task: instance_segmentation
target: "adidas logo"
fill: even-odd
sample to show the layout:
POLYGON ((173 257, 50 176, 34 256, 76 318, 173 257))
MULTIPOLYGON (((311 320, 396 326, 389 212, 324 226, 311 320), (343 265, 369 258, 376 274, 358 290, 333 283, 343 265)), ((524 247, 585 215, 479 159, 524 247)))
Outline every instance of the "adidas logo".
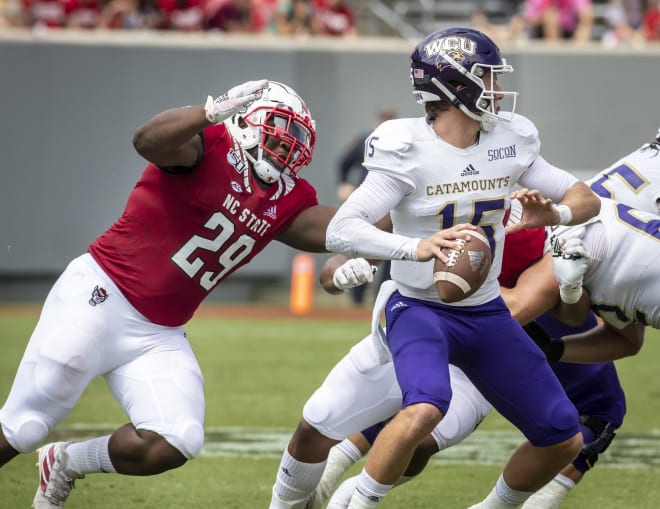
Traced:
POLYGON ((358 492, 370 501, 376 503, 380 502, 382 498, 374 495, 370 495, 363 492, 360 488, 360 485, 356 487, 357 492, 358 492))
POLYGON ((481 251, 468 251, 470 266, 473 272, 478 272, 482 266, 485 257, 485 253, 481 251))
POLYGON ((403 303, 404 302, 399 301, 390 308, 390 311, 393 311, 397 309, 402 308, 408 307, 407 304, 403 303))
POLYGON ((479 171, 474 168, 472 164, 470 164, 461 172, 460 176, 470 176, 479 175, 479 171))
POLYGON ((243 189, 241 185, 237 182, 232 180, 230 185, 231 185, 232 190, 238 193, 242 193, 243 191, 243 189))
POLYGON ((274 220, 277 219, 277 209, 276 205, 273 205, 263 212, 263 215, 268 217, 274 220))

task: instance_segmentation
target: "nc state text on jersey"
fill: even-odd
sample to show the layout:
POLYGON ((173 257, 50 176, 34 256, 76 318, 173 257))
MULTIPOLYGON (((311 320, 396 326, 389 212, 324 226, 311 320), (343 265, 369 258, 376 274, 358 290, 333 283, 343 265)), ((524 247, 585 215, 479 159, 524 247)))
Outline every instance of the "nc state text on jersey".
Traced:
POLYGON ((263 237, 265 233, 269 230, 272 225, 265 218, 260 218, 247 208, 242 208, 240 202, 230 194, 228 194, 223 203, 223 207, 240 222, 244 224, 253 232, 263 237))

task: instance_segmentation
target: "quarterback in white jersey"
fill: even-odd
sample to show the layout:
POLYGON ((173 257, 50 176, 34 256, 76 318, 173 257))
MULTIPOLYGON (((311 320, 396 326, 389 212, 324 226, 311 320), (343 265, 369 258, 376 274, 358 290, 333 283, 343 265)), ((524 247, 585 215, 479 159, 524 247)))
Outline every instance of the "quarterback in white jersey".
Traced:
POLYGON ((504 232, 503 219, 511 198, 521 199, 525 215, 516 229, 556 224, 578 224, 595 216, 601 204, 585 184, 546 162, 539 154, 540 144, 535 126, 524 117, 500 110, 499 101, 516 93, 501 91, 496 79, 503 73, 512 72, 492 40, 477 30, 460 28, 437 31, 424 39, 411 54, 411 75, 415 97, 425 105, 425 118, 392 120, 378 127, 366 142, 364 166, 370 171, 363 184, 343 204, 329 225, 326 242, 327 249, 349 256, 393 260, 391 274, 398 288, 386 304, 387 342, 403 396, 402 409, 377 436, 349 507, 375 507, 400 478, 415 448, 446 414, 452 396, 449 381, 449 362, 461 368, 487 400, 526 435, 528 443, 517 451, 505 468, 496 492, 478 507, 519 505, 575 457, 582 446, 576 411, 547 364, 510 313, 499 293, 497 278, 500 272, 504 232), (433 258, 447 259, 441 248, 454 246, 475 225, 481 226, 488 236, 494 260, 487 280, 479 290, 459 303, 442 303, 433 285, 433 258), (373 224, 389 212, 392 219, 393 233, 381 232, 373 224), (512 191, 518 183, 524 189, 512 191))
POLYGON ((600 196, 613 199, 632 206, 637 209, 660 214, 660 128, 654 140, 641 146, 636 150, 625 156, 605 170, 600 172, 587 181, 593 191, 600 196))

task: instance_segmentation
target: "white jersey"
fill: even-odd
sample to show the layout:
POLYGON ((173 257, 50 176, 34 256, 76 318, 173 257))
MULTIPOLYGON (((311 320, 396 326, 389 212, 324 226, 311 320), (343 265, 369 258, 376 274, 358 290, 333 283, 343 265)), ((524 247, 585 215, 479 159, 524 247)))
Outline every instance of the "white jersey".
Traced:
POLYGON ((397 246, 407 246, 413 253, 420 239, 459 223, 478 224, 484 228, 491 244, 493 263, 485 283, 476 293, 454 305, 469 306, 486 303, 499 295, 498 276, 500 272, 504 236, 503 217, 510 204, 510 194, 517 184, 541 190, 544 195, 557 201, 576 180, 573 176, 549 165, 539 156, 540 144, 538 133, 533 123, 521 115, 514 115, 512 122, 499 122, 491 132, 481 132, 478 143, 465 149, 457 148, 441 139, 424 118, 398 119, 382 123, 367 140, 364 165, 369 171, 367 178, 342 206, 328 228, 327 248, 347 255, 392 259, 391 276, 404 296, 440 302, 433 284, 433 260, 424 263, 408 261, 403 248, 397 250, 397 246), (379 231, 375 228, 364 231, 364 221, 374 222, 389 212, 393 223, 393 235, 379 231))
POLYGON ((600 172, 586 182, 593 191, 600 196, 613 199, 627 204, 637 209, 656 214, 660 214, 660 151, 646 144, 633 152, 625 156, 605 170, 600 172))
MULTIPOLYGON (((590 257, 590 262, 582 284, 590 293, 593 309, 607 322, 620 330, 634 321, 660 329, 660 216, 633 209, 627 205, 603 198, 600 214, 584 225, 586 229, 583 244, 590 257)), ((567 231, 566 227, 556 228, 555 234, 567 231)))

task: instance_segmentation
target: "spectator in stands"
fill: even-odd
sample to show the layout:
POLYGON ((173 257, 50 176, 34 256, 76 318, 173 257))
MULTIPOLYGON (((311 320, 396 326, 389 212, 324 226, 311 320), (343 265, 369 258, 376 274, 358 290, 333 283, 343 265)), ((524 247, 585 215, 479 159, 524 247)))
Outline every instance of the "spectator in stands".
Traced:
POLYGON ((320 23, 322 35, 335 36, 341 36, 356 35, 357 31, 355 21, 355 15, 352 9, 345 0, 316 0, 317 17, 320 23))
POLYGON ((593 24, 592 0, 525 0, 524 14, 529 30, 530 37, 536 39, 540 38, 555 41, 563 39, 570 39, 583 42, 591 40, 591 32, 593 24))
POLYGON ((101 13, 103 8, 101 0, 64 0, 65 10, 67 18, 66 25, 69 28, 92 30, 98 28, 100 24, 101 13))
POLYGON ((210 30, 219 30, 225 32, 242 32, 244 33, 257 32, 258 28, 253 15, 252 0, 224 0, 206 23, 206 28, 210 30))
POLYGON ((279 0, 252 0, 252 18, 256 31, 263 32, 275 27, 275 18, 280 2, 279 0))
POLYGON ((644 16, 643 24, 644 30, 644 36, 647 41, 660 41, 660 0, 653 0, 650 4, 644 16))
POLYGON ((611 47, 621 44, 631 43, 640 38, 640 29, 643 19, 643 0, 610 0, 605 13, 608 28, 602 37, 602 41, 606 46, 611 47))
POLYGON ((525 24, 522 12, 523 0, 477 0, 471 18, 473 28, 482 31, 499 43, 519 40, 525 36, 525 24))
POLYGON ((290 0, 282 3, 276 15, 276 30, 278 34, 290 36, 313 35, 322 31, 319 18, 317 18, 315 8, 311 0, 290 0))
POLYGON ((203 0, 158 0, 158 8, 162 11, 164 18, 164 24, 162 28, 189 32, 202 31, 204 28, 204 19, 203 0))
POLYGON ((20 0, 0 0, 0 28, 18 25, 21 25, 21 9, 20 0))
POLYGON ((102 27, 108 29, 141 30, 156 29, 162 27, 164 20, 163 15, 156 5, 155 0, 110 0, 102 11, 101 22, 102 27))
POLYGON ((59 0, 23 0, 22 4, 21 23, 19 24, 37 29, 52 28, 61 28, 65 26, 67 17, 64 4, 59 0))

